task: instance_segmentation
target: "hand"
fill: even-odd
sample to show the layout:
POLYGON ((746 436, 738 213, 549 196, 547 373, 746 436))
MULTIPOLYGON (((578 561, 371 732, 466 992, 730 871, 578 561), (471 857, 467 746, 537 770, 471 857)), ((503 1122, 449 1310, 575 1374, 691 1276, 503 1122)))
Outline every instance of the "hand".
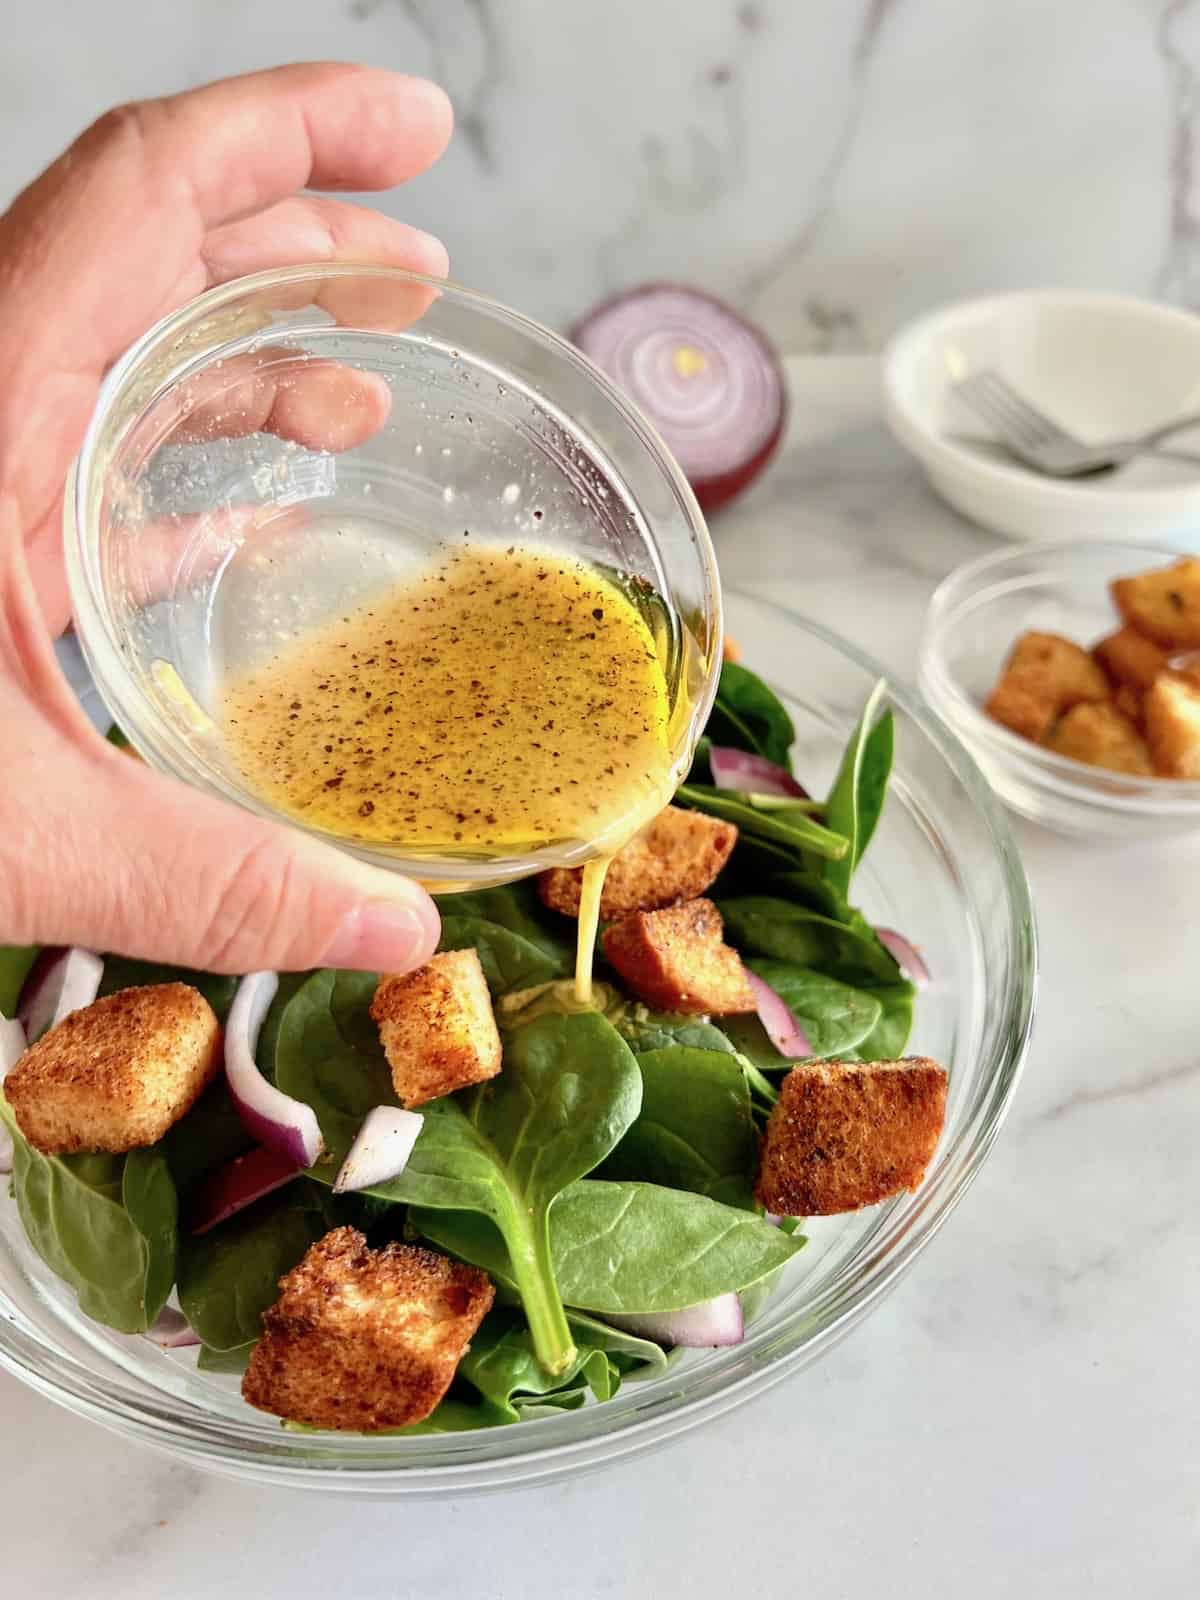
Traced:
MULTIPOLYGON (((69 617, 61 557, 61 490, 108 364, 156 319, 212 285, 263 268, 319 259, 373 259, 441 277, 448 263, 440 242, 410 227, 347 203, 296 192, 309 186, 362 190, 388 188, 431 166, 448 142, 452 118, 446 96, 431 83, 368 69, 317 63, 260 73, 108 113, 14 202, 0 222, 0 649, 0 721, 6 736, 7 775, 0 798, 0 942, 72 944, 220 971, 333 965, 400 972, 427 961, 439 938, 436 908, 420 887, 356 861, 299 833, 235 810, 150 770, 103 741, 88 724, 57 666, 51 641, 69 617)), ((356 375, 331 369, 316 383, 315 404, 334 386, 343 427, 331 447, 344 448, 371 433, 386 417, 385 402, 370 385, 346 398, 356 375)), ((261 377, 249 374, 243 412, 248 424, 308 440, 315 430, 303 396, 277 395, 261 377)))

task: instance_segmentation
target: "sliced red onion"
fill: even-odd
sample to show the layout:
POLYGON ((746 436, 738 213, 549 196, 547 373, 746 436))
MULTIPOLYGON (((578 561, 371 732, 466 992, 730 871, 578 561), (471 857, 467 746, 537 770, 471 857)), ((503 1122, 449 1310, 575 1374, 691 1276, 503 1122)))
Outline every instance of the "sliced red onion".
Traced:
POLYGON ((880 941, 891 954, 903 972, 918 989, 923 988, 933 980, 927 964, 917 948, 906 937, 891 929, 877 928, 876 932, 880 941))
POLYGON ((740 1296, 731 1292, 677 1311, 634 1315, 606 1315, 605 1320, 618 1327, 667 1347, 702 1348, 741 1344, 744 1336, 744 1318, 740 1296))
MULTIPOLYGON (((21 1023, 16 1019, 0 1018, 0 1083, 26 1050, 26 1033, 21 1023)), ((12 1172, 13 1150, 11 1138, 4 1127, 0 1124, 0 1175, 12 1172)))
POLYGON ((257 1146, 212 1173, 197 1189, 189 1206, 188 1231, 195 1235, 202 1234, 297 1177, 302 1169, 289 1158, 266 1146, 257 1146))
POLYGON ((278 975, 270 970, 246 975, 239 984, 225 1029, 225 1070, 230 1092, 243 1125, 258 1143, 266 1145, 297 1167, 311 1166, 324 1151, 324 1143, 315 1113, 310 1106, 283 1093, 260 1074, 254 1057, 260 1028, 278 987, 278 975))
POLYGON ((779 1227, 784 1219, 781 1214, 765 1212, 763 1220, 773 1227, 779 1227))
POLYGON ((623 293, 590 312, 572 331, 574 342, 625 391, 655 425, 687 476, 702 507, 710 512, 732 498, 758 476, 782 436, 786 411, 785 384, 779 361, 762 333, 726 304, 705 293, 675 284, 651 284, 623 293))
POLYGON ((29 1040, 33 1042, 68 1015, 89 1005, 95 1000, 103 973, 103 959, 95 953, 81 947, 72 947, 37 961, 22 991, 19 1015, 29 1040))
POLYGON ((807 792, 785 769, 759 755, 733 748, 714 745, 709 749, 709 762, 715 786, 724 789, 732 789, 753 794, 762 794, 795 799, 809 799, 807 792))
POLYGON ((194 1347, 203 1343, 181 1311, 165 1306, 154 1322, 143 1336, 163 1349, 174 1349, 194 1347))
POLYGON ((772 1043, 782 1056, 788 1059, 800 1059, 810 1057, 814 1054, 811 1043, 790 1009, 776 991, 756 974, 747 969, 746 975, 755 997, 757 1014, 772 1043))
POLYGON ((391 1106, 380 1105, 371 1110, 364 1120, 338 1173, 333 1186, 334 1193, 353 1192, 386 1182, 403 1172, 423 1125, 423 1115, 391 1106))

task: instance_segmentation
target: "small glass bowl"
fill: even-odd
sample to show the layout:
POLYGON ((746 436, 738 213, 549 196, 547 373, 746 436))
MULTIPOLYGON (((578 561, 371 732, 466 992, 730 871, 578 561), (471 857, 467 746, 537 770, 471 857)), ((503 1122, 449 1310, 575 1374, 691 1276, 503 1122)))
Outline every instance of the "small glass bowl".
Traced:
MULTIPOLYGON (((65 545, 77 631, 97 687, 134 746, 152 765, 265 816, 281 815, 245 784, 220 733, 217 707, 224 675, 271 657, 284 643, 391 586, 417 561, 470 537, 478 543, 536 543, 620 573, 664 648, 669 693, 684 713, 673 718, 673 773, 686 771, 715 690, 721 647, 720 590, 703 516, 682 473, 649 425, 599 370, 555 334, 480 295, 396 269, 328 263, 273 271, 231 282, 198 298, 151 329, 116 365, 103 387, 65 499, 65 545)), ((505 857, 415 849, 330 835, 313 826, 308 831, 367 860, 447 890, 503 882, 550 865, 575 865, 593 852, 589 840, 562 840, 505 857)))
MULTIPOLYGON (((292 1432, 240 1401, 237 1379, 197 1372, 193 1351, 165 1352, 143 1338, 118 1335, 81 1316, 73 1295, 32 1251, 8 1194, 0 1191, 0 1363, 60 1405, 188 1463, 255 1480, 366 1495, 427 1496, 544 1483, 657 1446, 800 1372, 850 1331, 902 1277, 951 1212, 982 1165, 1012 1100, 1030 1034, 1036 987, 1035 933, 1028 886, 1003 812, 966 750, 917 697, 895 690, 890 698, 896 717, 896 771, 879 827, 855 880, 854 897, 877 923, 901 930, 921 948, 934 979, 918 996, 910 1050, 940 1060, 951 1076, 945 1128, 925 1181, 916 1192, 860 1213, 812 1220, 808 1239, 738 1347, 685 1353, 658 1376, 626 1383, 612 1401, 505 1427, 445 1436, 379 1437, 292 1432)), ((883 669, 826 629, 755 597, 726 593, 727 615, 748 662, 783 695, 796 724, 796 769, 818 793, 831 782, 847 735, 883 669)))
POLYGON ((986 715, 982 708, 1016 639, 1027 629, 1058 633, 1088 647, 1121 625, 1107 587, 1114 578, 1133 575, 1196 551, 1196 541, 1169 542, 1075 541, 1005 550, 957 568, 936 590, 930 605, 920 659, 920 688, 931 706, 966 744, 1001 797, 1019 814, 1064 834, 1096 840, 1149 837, 1200 828, 1200 782, 1128 775, 1079 762, 1029 742, 986 715))

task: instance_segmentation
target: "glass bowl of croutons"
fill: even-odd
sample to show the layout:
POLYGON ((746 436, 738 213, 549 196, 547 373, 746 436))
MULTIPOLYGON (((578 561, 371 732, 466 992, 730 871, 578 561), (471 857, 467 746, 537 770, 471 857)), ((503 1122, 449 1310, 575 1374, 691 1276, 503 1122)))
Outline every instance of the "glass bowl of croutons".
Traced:
POLYGON ((966 743, 1001 797, 1020 815, 1076 837, 1124 839, 1200 827, 1200 559, 1196 539, 1175 542, 1075 541, 1002 551, 959 568, 938 588, 931 603, 921 658, 920 685, 930 704, 966 743))
POLYGON ((0 1089, 0 1158, 13 1166, 0 1191, 0 1364, 61 1405, 190 1464, 256 1480, 373 1495, 443 1495, 550 1480, 658 1445, 801 1372, 871 1311, 914 1263, 980 1169, 1012 1100, 1030 1032, 1037 982, 1029 889, 1001 806, 962 744, 924 704, 832 632, 757 597, 726 592, 726 616, 744 659, 727 665, 694 769, 646 848, 625 859, 614 883, 658 901, 665 872, 692 873, 713 819, 736 818, 737 841, 661 910, 605 913, 604 958, 588 1007, 573 998, 570 908, 545 880, 443 900, 442 1000, 422 1010, 422 982, 357 973, 199 975, 79 950, 30 965, 31 951, 0 951, 0 1044, 29 1029, 0 1089), (491 1010, 502 1041, 495 1075, 431 1101, 401 1092, 396 1072, 453 1047, 464 1058, 491 1010), (247 1140, 246 1103, 261 1142, 271 1115, 313 1114, 327 1148, 307 1167, 247 1140), (65 1108, 59 1091, 79 1050, 105 1044, 127 1100, 94 1086, 110 1139, 78 1092, 65 1108), (180 1061, 178 1023, 197 1020, 188 1061, 180 1061), (123 1017, 154 1013, 125 1048, 123 1017), (470 994, 453 986, 451 967, 474 970, 470 994), (80 1136, 61 1154, 67 1113, 80 1136), (206 1052, 220 1038, 223 1074, 206 1052))

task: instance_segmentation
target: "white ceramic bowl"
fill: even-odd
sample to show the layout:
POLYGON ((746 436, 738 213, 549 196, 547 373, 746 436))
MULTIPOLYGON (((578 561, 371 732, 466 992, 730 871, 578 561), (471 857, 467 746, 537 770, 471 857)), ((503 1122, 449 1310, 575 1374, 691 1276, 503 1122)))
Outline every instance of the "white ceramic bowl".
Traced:
POLYGON ((990 431, 951 394, 952 383, 972 371, 993 367, 1031 402, 1088 443, 1132 435, 1200 410, 1200 316, 1122 295, 1033 290, 958 303, 927 316, 900 333, 885 351, 883 379, 887 422, 898 439, 922 464, 934 489, 962 514, 987 527, 1023 539, 1106 538, 1147 539, 1184 534, 1200 526, 1200 428, 1172 438, 1169 448, 1196 452, 1196 465, 1145 456, 1112 474, 1080 480, 1046 479, 993 451, 961 442, 951 435, 985 438, 990 431))

